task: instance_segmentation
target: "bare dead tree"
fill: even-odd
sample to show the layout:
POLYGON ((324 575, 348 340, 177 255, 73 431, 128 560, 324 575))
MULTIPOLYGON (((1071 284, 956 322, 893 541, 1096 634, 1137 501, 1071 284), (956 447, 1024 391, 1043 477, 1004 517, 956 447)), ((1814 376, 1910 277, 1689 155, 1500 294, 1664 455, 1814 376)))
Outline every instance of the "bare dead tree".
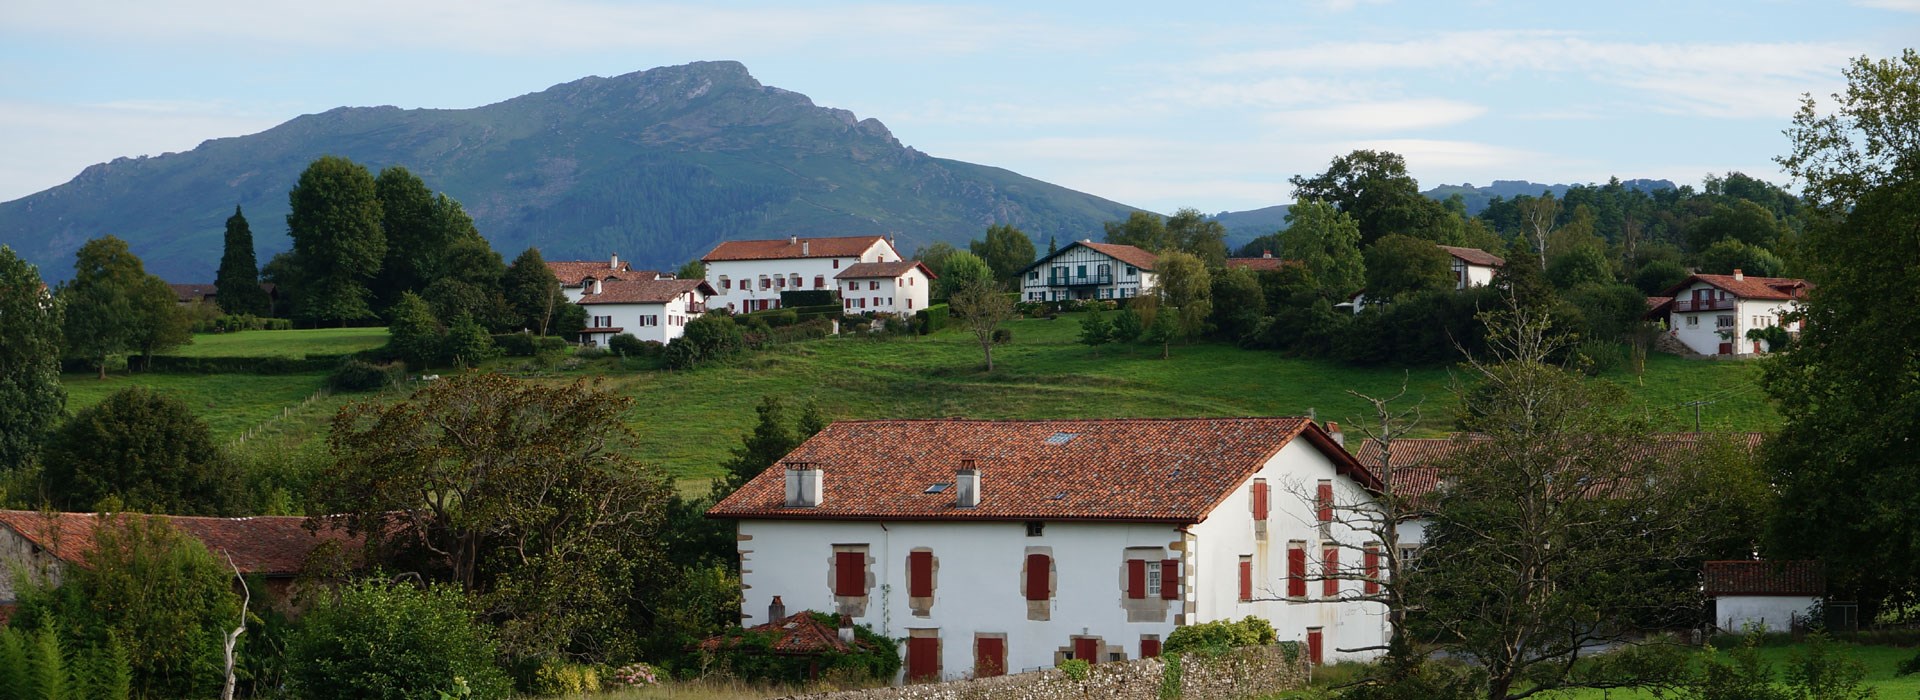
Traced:
POLYGON ((1549 192, 1521 204, 1520 209, 1526 227, 1526 233, 1534 244, 1543 272, 1547 264, 1546 242, 1561 211, 1561 203, 1549 192))
POLYGON ((224 658, 225 680, 220 700, 233 700, 236 683, 235 669, 237 640, 244 633, 250 604, 250 587, 232 559, 231 554, 227 554, 227 560, 243 590, 243 603, 240 613, 239 624, 224 636, 224 658))

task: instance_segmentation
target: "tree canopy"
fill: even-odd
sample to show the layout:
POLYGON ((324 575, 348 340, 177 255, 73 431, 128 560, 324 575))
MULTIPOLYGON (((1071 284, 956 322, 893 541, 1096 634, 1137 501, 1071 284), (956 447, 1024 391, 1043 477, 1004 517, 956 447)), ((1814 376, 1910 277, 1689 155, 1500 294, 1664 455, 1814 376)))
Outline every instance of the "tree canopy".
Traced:
POLYGON ((1290 179, 1295 200, 1319 200, 1333 204, 1354 219, 1359 228, 1361 245, 1366 245, 1388 234, 1397 233, 1438 241, 1440 222, 1449 216, 1443 206, 1421 194, 1416 180, 1408 174, 1404 157, 1387 151, 1357 150, 1347 155, 1334 158, 1325 172, 1312 177, 1297 175, 1290 179))
POLYGON ((103 379, 109 357, 137 350, 148 353, 190 341, 184 316, 179 310, 173 293, 163 280, 147 274, 141 261, 130 252, 125 242, 111 235, 86 242, 76 255, 74 276, 60 288, 59 296, 66 310, 63 327, 67 356, 93 363, 103 379))
POLYGON ((140 387, 128 387, 112 394, 98 404, 79 411, 58 429, 47 445, 43 461, 47 491, 56 506, 72 511, 89 511, 109 498, 134 512, 195 515, 231 515, 239 501, 239 479, 233 465, 214 442, 209 427, 181 400, 140 387))
POLYGON ((342 157, 325 156, 308 165, 289 195, 288 231, 293 244, 290 262, 295 272, 296 317, 313 322, 348 322, 374 318, 373 295, 369 285, 378 276, 389 249, 383 227, 383 210, 374 178, 366 168, 342 157))
POLYGON ((1287 216, 1288 228, 1280 234, 1281 254, 1285 259, 1299 261, 1319 283, 1324 297, 1343 301, 1366 285, 1365 266, 1360 248, 1360 232, 1357 224, 1349 215, 1322 201, 1307 200, 1294 203, 1287 216))
POLYGON ((984 239, 972 241, 969 246, 970 252, 984 261, 997 279, 1010 280, 1035 260, 1035 249, 1031 240, 1023 231, 1006 224, 997 224, 987 229, 984 239))
POLYGON ((66 393, 59 376, 59 360, 61 348, 62 304, 46 290, 37 269, 18 256, 10 247, 0 246, 0 318, 6 321, 0 324, 0 465, 15 467, 32 463, 46 439, 65 411, 66 393))

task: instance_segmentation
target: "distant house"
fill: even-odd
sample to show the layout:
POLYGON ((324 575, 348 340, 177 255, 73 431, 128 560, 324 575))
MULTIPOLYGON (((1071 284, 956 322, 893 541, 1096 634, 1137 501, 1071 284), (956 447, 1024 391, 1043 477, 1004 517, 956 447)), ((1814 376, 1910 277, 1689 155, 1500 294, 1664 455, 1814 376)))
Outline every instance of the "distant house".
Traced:
POLYGON ((175 296, 178 304, 183 306, 196 303, 204 303, 211 304, 216 303, 217 298, 216 285, 209 283, 205 284, 189 283, 184 284, 168 283, 169 287, 175 296))
POLYGON ((1167 636, 1183 625, 1256 616, 1272 622, 1282 640, 1298 641, 1313 662, 1372 658, 1386 641, 1385 607, 1353 598, 1377 590, 1378 549, 1334 517, 1332 503, 1364 503, 1379 485, 1330 434, 1306 418, 1222 418, 1011 421, 951 420, 848 421, 831 424, 708 511, 707 517, 737 519, 744 618, 754 624, 782 614, 786 605, 847 616, 889 638, 905 638, 906 679, 951 679, 1056 666, 1067 658, 1099 662, 1157 656, 1167 636))
POLYGON ((1226 259, 1225 267, 1229 269, 1247 269, 1258 272, 1277 270, 1283 267, 1300 265, 1299 261, 1282 259, 1274 257, 1271 251, 1264 251, 1260 257, 1231 257, 1226 259))
POLYGON ((578 303, 591 288, 594 282, 669 279, 673 277, 653 270, 632 270, 629 262, 619 260, 618 254, 612 254, 607 261, 549 261, 545 263, 560 281, 564 295, 570 303, 578 303))
POLYGON ((1786 560, 1780 561, 1747 560, 1743 561, 1710 561, 1704 563, 1702 592, 1713 602, 1714 625, 1724 632, 1740 633, 1751 627, 1778 632, 1792 631, 1807 624, 1826 594, 1826 581, 1819 563, 1814 561, 1786 560))
MULTIPOLYGON (((307 517, 269 516, 234 518, 124 514, 107 517, 90 513, 46 513, 34 511, 0 510, 0 559, 9 568, 45 584, 59 585, 67 566, 87 566, 87 557, 95 547, 95 531, 105 517, 157 518, 204 544, 223 565, 229 558, 242 574, 259 575, 281 601, 315 549, 328 542, 337 543, 344 554, 357 555, 360 543, 337 529, 325 528, 316 533, 307 529, 307 517)), ((14 576, 0 577, 0 611, 10 611, 17 599, 14 576)))
POLYGON ((1439 247, 1451 257, 1451 265, 1456 284, 1456 290, 1462 290, 1471 287, 1490 285, 1497 270, 1504 266, 1505 259, 1482 250, 1464 247, 1440 245, 1439 247))
POLYGON ((931 283, 937 277, 925 264, 918 261, 855 263, 835 276, 845 313, 898 313, 909 314, 926 308, 929 302, 931 283))
POLYGON ((641 340, 665 344, 683 335, 685 324, 706 311, 714 289, 703 280, 642 279, 638 280, 594 280, 576 302, 587 309, 590 321, 580 335, 582 345, 605 346, 614 335, 629 334, 641 340))
POLYGON ((1806 280, 1794 278, 1772 278, 1748 276, 1737 268, 1732 275, 1693 274, 1653 298, 1666 300, 1655 305, 1651 299, 1647 317, 1665 321, 1669 327, 1669 335, 1700 355, 1735 356, 1760 354, 1772 350, 1766 341, 1749 339, 1745 335, 1751 330, 1780 326, 1797 335, 1801 328, 1800 321, 1788 321, 1783 317, 1800 308, 1800 301, 1811 287, 1806 280))
POLYGON ((900 262, 902 258, 889 239, 879 236, 833 237, 804 238, 796 235, 783 239, 732 241, 722 242, 701 259, 706 266, 706 280, 715 291, 714 309, 723 303, 731 312, 744 313, 781 307, 780 294, 785 291, 829 290, 837 285, 829 280, 856 264, 900 262))
POLYGON ((1085 240, 1074 242, 1041 258, 1022 271, 1022 299, 1029 301, 1051 301, 1131 298, 1153 289, 1156 283, 1156 255, 1135 246, 1095 242, 1085 240))

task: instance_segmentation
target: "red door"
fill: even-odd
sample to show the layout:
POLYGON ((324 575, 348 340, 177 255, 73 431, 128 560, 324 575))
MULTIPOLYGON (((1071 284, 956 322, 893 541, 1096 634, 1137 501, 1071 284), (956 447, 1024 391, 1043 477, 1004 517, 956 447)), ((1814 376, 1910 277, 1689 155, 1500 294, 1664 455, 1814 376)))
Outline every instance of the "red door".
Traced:
POLYGON ((937 637, 909 637, 908 642, 908 669, 907 678, 908 682, 937 681, 939 673, 939 641, 937 637))
POLYGON ((1730 342, 1719 343, 1718 354, 1727 355, 1733 354, 1733 344, 1730 342))
POLYGON ((1095 663, 1099 663, 1097 640, 1090 638, 1076 638, 1073 642, 1073 654, 1075 659, 1095 663))
POLYGON ((1323 634, 1320 628, 1310 628, 1307 632, 1307 649, 1310 662, 1314 665, 1321 665, 1323 661, 1323 634))
POLYGON ((976 639, 976 659, 975 676, 981 678, 1005 675, 1005 639, 997 637, 981 637, 976 639))

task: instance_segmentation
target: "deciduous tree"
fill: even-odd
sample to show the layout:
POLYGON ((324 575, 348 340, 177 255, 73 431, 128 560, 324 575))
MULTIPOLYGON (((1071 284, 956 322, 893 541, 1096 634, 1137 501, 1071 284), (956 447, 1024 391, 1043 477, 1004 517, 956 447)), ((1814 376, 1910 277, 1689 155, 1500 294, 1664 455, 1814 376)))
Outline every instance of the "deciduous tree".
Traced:
POLYGON ((1321 285, 1323 299, 1346 300, 1367 284, 1365 264, 1360 247, 1361 234, 1357 224, 1349 215, 1326 202, 1317 200, 1303 200, 1294 204, 1287 215, 1289 227, 1280 234, 1282 257, 1300 262, 1321 285))
POLYGON ((388 344, 398 356, 416 371, 429 367, 443 356, 445 331, 426 302, 417 295, 406 291, 390 311, 389 334, 388 344))
POLYGON ((100 403, 79 411, 57 430, 48 443, 43 461, 47 492, 57 506, 69 511, 87 511, 110 498, 135 512, 198 515, 228 515, 236 510, 240 497, 237 469, 213 440, 207 424, 178 399, 140 387, 130 387, 114 393, 100 403))
POLYGON ((988 228, 984 239, 973 241, 969 246, 970 252, 984 261, 998 280, 1010 280, 1035 260, 1035 250, 1031 240, 1024 232, 1007 224, 996 224, 988 228))
MULTIPOLYGON (((129 251, 126 242, 112 236, 106 236, 85 243, 76 255, 75 275, 60 288, 59 295, 65 307, 64 330, 67 356, 87 360, 96 366, 102 379, 109 357, 141 348, 150 340, 163 319, 152 319, 152 315, 168 313, 154 299, 156 279, 150 280, 140 260, 129 251)), ((174 300, 171 291, 166 290, 166 304, 170 306, 174 300)), ((164 282, 159 282, 159 289, 166 289, 164 282)))
POLYGON ((366 168, 344 158, 326 155, 309 165, 289 194, 288 232, 292 242, 292 264, 299 271, 291 281, 298 283, 296 317, 307 321, 344 323, 373 318, 371 283, 379 273, 389 248, 382 226, 383 214, 374 179, 366 168))
POLYGON ((31 463, 65 410, 66 394, 59 378, 59 360, 61 348, 62 304, 48 292, 36 268, 22 259, 10 247, 0 246, 0 325, 0 466, 17 467, 31 463))
MULTIPOLYGON (((1014 315, 1014 304, 991 279, 977 279, 954 291, 949 297, 949 305, 952 316, 962 321, 975 336, 983 352, 985 368, 990 373, 993 369, 992 348, 994 332, 1014 315)), ((960 259, 960 253, 949 264, 950 271, 955 267, 953 263, 960 259)))
POLYGON ((1290 179, 1296 201, 1317 200, 1332 203, 1355 220, 1360 232, 1360 245, 1364 246, 1388 234, 1399 233, 1437 241, 1442 234, 1440 230, 1442 221, 1450 216, 1443 206, 1419 193, 1418 182, 1407 173, 1403 156, 1386 151, 1356 150, 1347 155, 1334 158, 1327 171, 1310 178, 1298 175, 1290 179))
POLYGON ((1225 239, 1227 231, 1224 225, 1193 208, 1181 208, 1164 222, 1171 248, 1193 255, 1209 268, 1218 268, 1224 266, 1227 253, 1225 239))
POLYGON ((503 292, 522 327, 547 336, 560 305, 567 302, 558 279, 544 261, 539 249, 530 247, 513 261, 502 280, 503 292))
POLYGON ((234 215, 226 221, 223 253, 215 281, 217 300, 222 310, 229 314, 248 314, 256 316, 269 316, 271 311, 266 292, 261 288, 259 270, 252 233, 240 207, 236 206, 234 215))
POLYGON ((1153 292, 1161 302, 1160 316, 1171 317, 1172 333, 1157 333, 1163 348, 1163 359, 1169 355, 1169 346, 1172 340, 1196 337, 1203 333, 1212 311, 1212 285, 1210 272, 1199 258, 1188 253, 1175 251, 1162 254, 1155 263, 1156 283, 1153 292))
POLYGON ((1112 333, 1112 325, 1106 319, 1102 310, 1096 307, 1084 314, 1081 320, 1078 340, 1081 344, 1089 346, 1097 358, 1100 346, 1110 342, 1112 333))
POLYGON ((957 251, 947 257, 937 283, 942 296, 949 299, 962 290, 984 281, 992 285, 995 281, 994 273, 987 263, 971 252, 957 251))
POLYGON ((1399 234, 1393 234, 1381 238, 1367 248, 1365 253, 1366 287, 1368 298, 1376 300, 1391 300, 1419 292, 1452 289, 1456 284, 1451 271, 1451 257, 1431 242, 1399 234))

